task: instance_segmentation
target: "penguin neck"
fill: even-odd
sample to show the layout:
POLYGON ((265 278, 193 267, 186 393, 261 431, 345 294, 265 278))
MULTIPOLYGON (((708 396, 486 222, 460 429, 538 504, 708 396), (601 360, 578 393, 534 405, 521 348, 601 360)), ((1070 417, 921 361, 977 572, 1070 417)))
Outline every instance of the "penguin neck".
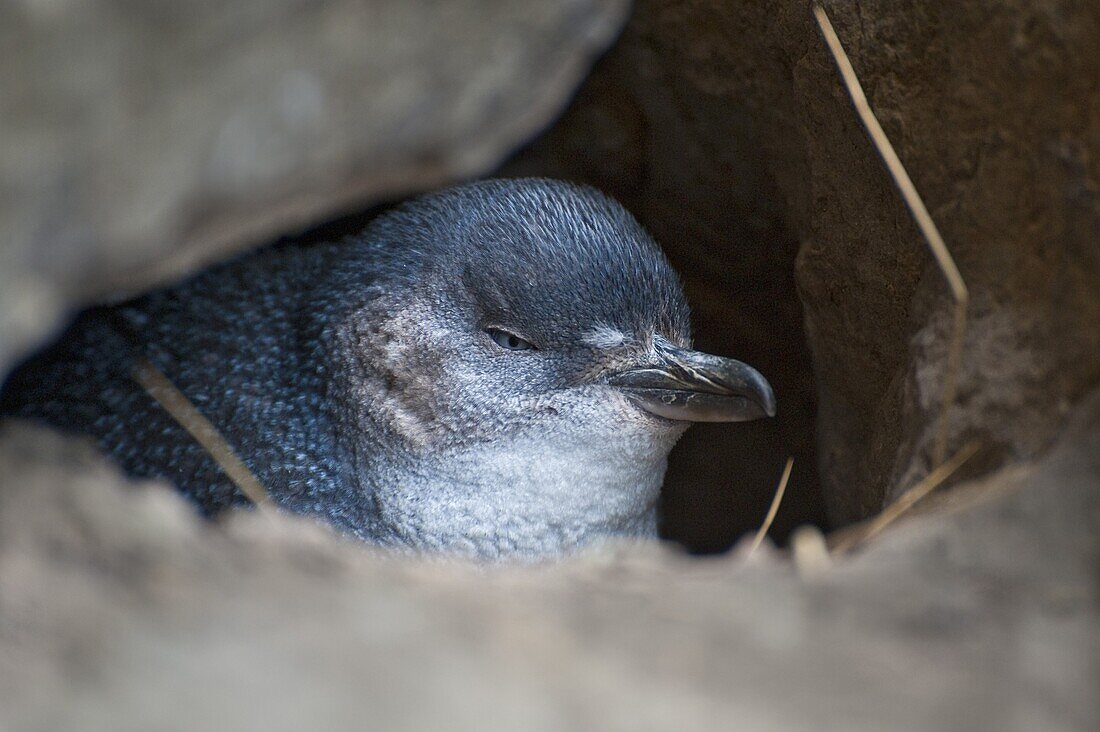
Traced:
POLYGON ((432 454, 382 455, 360 479, 374 498, 382 542, 481 559, 533 559, 560 556, 603 537, 655 537, 657 532, 656 505, 666 466, 668 445, 644 440, 598 440, 589 435, 577 435, 570 439, 555 435, 524 436, 450 449, 432 454))

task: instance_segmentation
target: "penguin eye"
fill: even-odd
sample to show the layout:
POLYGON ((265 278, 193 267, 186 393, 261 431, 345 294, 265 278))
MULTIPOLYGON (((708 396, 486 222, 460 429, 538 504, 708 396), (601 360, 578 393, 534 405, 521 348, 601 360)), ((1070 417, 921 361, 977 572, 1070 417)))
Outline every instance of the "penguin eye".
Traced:
POLYGON ((533 344, 512 333, 496 328, 491 327, 485 330, 489 336, 496 344, 502 348, 515 351, 532 350, 536 350, 533 344))

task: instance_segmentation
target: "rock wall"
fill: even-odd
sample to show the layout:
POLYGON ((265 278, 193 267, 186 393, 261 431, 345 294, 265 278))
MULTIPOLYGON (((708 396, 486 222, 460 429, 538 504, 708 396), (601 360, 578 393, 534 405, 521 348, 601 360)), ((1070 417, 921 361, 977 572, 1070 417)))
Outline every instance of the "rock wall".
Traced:
MULTIPOLYGON (((836 18, 871 100, 954 253, 973 296, 957 405, 949 419, 953 446, 974 436, 984 443, 986 466, 1038 456, 1058 434, 1070 405, 1100 381, 1100 302, 1094 286, 1100 276, 1100 160, 1088 153, 1100 144, 1100 5, 1065 3, 983 2, 960 4, 915 3, 903 13, 890 2, 835 7, 836 18)), ((809 174, 790 187, 813 202, 797 269, 822 394, 821 449, 833 516, 842 521, 877 509, 883 488, 888 500, 925 470, 937 416, 951 304, 942 281, 859 130, 826 62, 815 52, 793 65, 796 97, 807 100, 799 126, 808 131, 809 174)))

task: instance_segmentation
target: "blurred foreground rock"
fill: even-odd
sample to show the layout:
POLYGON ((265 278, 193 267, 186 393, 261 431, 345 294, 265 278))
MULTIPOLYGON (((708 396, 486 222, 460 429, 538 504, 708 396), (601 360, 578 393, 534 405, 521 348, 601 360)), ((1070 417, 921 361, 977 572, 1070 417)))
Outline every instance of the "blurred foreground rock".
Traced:
POLYGON ((1100 679, 1100 394, 1084 404, 1054 450, 1033 467, 1009 469, 954 495, 974 493, 982 499, 965 511, 915 519, 812 582, 801 582, 789 564, 768 558, 692 560, 652 547, 625 547, 549 567, 490 570, 388 557, 332 540, 321 529, 290 520, 250 516, 221 528, 199 522, 177 496, 156 485, 129 485, 91 456, 49 435, 8 427, 0 458, 21 476, 0 493, 0 728, 15 730, 279 729, 768 730, 1089 730, 1100 725, 1095 695, 1100 679))
POLYGON ((156 280, 184 275, 203 263, 375 201, 481 174, 548 122, 558 111, 621 26, 627 8, 625 0, 568 0, 550 3, 503 0, 449 0, 445 3, 386 0, 140 2, 27 0, 0 4, 0 291, 0 371, 28 347, 41 342, 69 309, 91 299, 148 288, 156 280))

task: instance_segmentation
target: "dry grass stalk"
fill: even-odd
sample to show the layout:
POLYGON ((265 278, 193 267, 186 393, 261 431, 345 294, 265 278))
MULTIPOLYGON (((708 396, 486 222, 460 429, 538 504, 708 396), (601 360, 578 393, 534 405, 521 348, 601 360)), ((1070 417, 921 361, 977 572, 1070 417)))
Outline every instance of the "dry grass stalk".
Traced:
POLYGON ((274 505, 265 489, 245 463, 241 460, 215 426, 207 420, 188 398, 155 366, 148 359, 140 358, 136 364, 133 373, 135 380, 201 445, 244 495, 259 508, 270 508, 274 505))
POLYGON ((943 390, 940 423, 933 449, 933 465, 942 465, 947 452, 949 411, 956 399, 957 383, 966 328, 966 317, 969 300, 968 290, 948 249, 916 188, 873 112, 851 63, 824 9, 816 4, 812 10, 859 116, 915 220, 948 284, 955 302, 953 331, 948 352, 943 390))
POLYGON ((793 466, 793 457, 789 457, 767 514, 763 522, 757 531, 748 551, 747 556, 751 556, 754 551, 758 548, 763 541, 776 516, 787 486, 793 466))
POLYGON ((826 539, 818 527, 810 524, 806 524, 797 528, 792 534, 790 540, 790 547, 792 559, 799 576, 804 580, 813 581, 825 575, 831 567, 832 561, 829 552, 826 539))
POLYGON ((918 502, 938 487, 978 451, 980 443, 973 441, 965 445, 948 460, 941 464, 876 516, 863 525, 860 530, 847 534, 833 546, 833 553, 842 553, 870 540, 912 508, 918 502))

